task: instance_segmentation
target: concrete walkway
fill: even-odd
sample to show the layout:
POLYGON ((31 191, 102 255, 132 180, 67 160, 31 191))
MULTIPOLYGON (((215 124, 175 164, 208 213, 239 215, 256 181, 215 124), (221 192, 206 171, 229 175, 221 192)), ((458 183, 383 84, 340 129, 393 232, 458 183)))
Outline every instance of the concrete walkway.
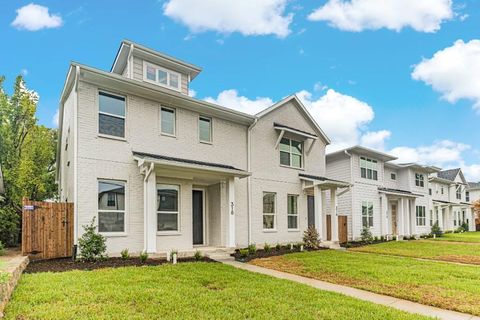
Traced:
POLYGON ((334 284, 283 272, 235 261, 231 257, 216 260, 220 262, 232 266, 236 268, 284 279, 308 285, 315 288, 323 290, 342 294, 362 300, 371 302, 376 304, 388 306, 400 310, 445 320, 480 320, 480 318, 469 314, 461 313, 442 309, 392 297, 378 294, 341 285, 334 284))

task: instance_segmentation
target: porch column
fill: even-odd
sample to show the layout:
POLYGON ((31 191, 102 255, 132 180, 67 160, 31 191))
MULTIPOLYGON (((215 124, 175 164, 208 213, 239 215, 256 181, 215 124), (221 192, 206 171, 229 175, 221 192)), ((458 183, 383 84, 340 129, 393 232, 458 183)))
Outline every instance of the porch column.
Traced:
POLYGON ((227 238, 226 242, 228 247, 236 247, 235 234, 235 209, 236 211, 235 204, 236 206, 235 197, 235 177, 230 177, 227 182, 228 194, 228 206, 227 215, 228 213, 227 221, 228 225, 227 234, 227 238))
POLYGON ((388 218, 387 214, 388 208, 388 202, 386 194, 382 193, 380 197, 381 203, 381 235, 386 235, 388 232, 388 218))
POLYGON ((443 231, 444 229, 443 211, 443 209, 439 206, 437 206, 436 208, 438 215, 438 224, 441 230, 443 231))
POLYGON ((312 187, 314 188, 314 207, 315 213, 314 211, 315 219, 315 228, 317 229, 319 236, 320 241, 325 241, 324 236, 326 239, 326 234, 323 233, 323 215, 324 217, 323 211, 322 204, 323 206, 322 199, 322 191, 319 186, 315 185, 317 186, 312 187))
POLYGON ((156 227, 157 229, 156 210, 157 195, 156 186, 156 176, 155 172, 151 172, 148 178, 144 183, 144 192, 146 196, 146 210, 144 210, 144 215, 145 245, 145 250, 149 253, 157 253, 156 238, 156 227))
POLYGON ((322 225, 324 240, 327 240, 327 214, 326 209, 324 212, 323 210, 323 206, 326 206, 327 203, 326 198, 326 192, 321 191, 322 209, 322 221, 321 225, 322 225))
POLYGON ((411 211, 410 200, 408 199, 406 199, 404 200, 406 205, 405 208, 405 229, 406 235, 410 236, 411 234, 410 225, 411 211))
POLYGON ((399 209, 397 214, 397 218, 398 224, 397 222, 398 227, 397 234, 402 237, 405 235, 405 218, 404 220, 405 212, 404 200, 405 199, 401 198, 399 200, 399 209))
POLYGON ((337 201, 337 188, 332 188, 331 187, 330 192, 331 222, 331 232, 332 236, 331 241, 334 242, 339 242, 338 231, 338 222, 337 201))
MULTIPOLYGON (((416 200, 414 199, 412 200, 410 200, 411 205, 410 214, 410 222, 411 234, 417 234, 416 227, 416 200)), ((426 212, 425 213, 426 215, 426 212)))

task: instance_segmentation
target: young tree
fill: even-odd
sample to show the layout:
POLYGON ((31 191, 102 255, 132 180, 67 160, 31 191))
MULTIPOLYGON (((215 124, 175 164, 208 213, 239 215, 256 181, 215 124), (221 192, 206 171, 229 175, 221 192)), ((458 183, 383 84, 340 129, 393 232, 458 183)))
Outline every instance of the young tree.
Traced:
POLYGON ((478 228, 478 225, 480 225, 480 200, 478 200, 473 203, 473 210, 475 214, 475 222, 478 228))
POLYGON ((33 200, 42 200, 55 197, 56 191, 54 173, 55 159, 56 131, 37 124, 35 115, 39 97, 37 93, 27 88, 22 77, 18 76, 15 82, 13 94, 9 96, 3 88, 4 82, 4 77, 0 77, 0 162, 4 179, 5 189, 5 196, 0 206, 0 240, 8 245, 18 244, 22 197, 27 197, 33 200))

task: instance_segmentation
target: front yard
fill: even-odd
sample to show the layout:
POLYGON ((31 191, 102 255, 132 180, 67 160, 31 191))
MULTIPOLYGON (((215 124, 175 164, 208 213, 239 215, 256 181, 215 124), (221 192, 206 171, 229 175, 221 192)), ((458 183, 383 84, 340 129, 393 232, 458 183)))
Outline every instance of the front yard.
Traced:
POLYGON ((250 263, 269 268, 329 282, 353 287, 438 307, 473 314, 480 316, 480 268, 476 266, 461 265, 437 261, 428 261, 405 257, 392 256, 348 251, 347 252, 327 250, 314 252, 297 253, 251 261, 250 263))
POLYGON ((480 232, 466 232, 464 233, 449 233, 445 234, 441 237, 436 238, 435 240, 438 241, 460 242, 476 243, 480 243, 480 232))
POLYGON ((480 265, 480 243, 465 243, 442 241, 418 240, 420 241, 395 241, 387 242, 366 246, 349 249, 349 251, 365 252, 381 254, 403 256, 428 259, 474 264, 480 265))
POLYGON ((243 319, 247 318, 264 319, 270 318, 285 319, 427 319, 422 317, 340 295, 319 290, 303 285, 248 272, 217 263, 207 263, 199 262, 157 266, 110 268, 91 271, 72 271, 60 273, 39 273, 23 275, 6 310, 6 319, 201 319, 243 319))

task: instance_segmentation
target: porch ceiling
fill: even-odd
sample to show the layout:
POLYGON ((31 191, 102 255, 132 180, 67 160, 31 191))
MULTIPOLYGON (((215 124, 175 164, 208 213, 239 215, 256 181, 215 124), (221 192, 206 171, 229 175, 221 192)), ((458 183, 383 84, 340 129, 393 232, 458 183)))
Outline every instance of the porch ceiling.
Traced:
POLYGON ((378 189, 380 193, 383 193, 387 195, 391 195, 400 197, 404 197, 415 198, 421 197, 425 196, 421 194, 417 194, 406 190, 397 189, 393 189, 380 187, 378 189))

